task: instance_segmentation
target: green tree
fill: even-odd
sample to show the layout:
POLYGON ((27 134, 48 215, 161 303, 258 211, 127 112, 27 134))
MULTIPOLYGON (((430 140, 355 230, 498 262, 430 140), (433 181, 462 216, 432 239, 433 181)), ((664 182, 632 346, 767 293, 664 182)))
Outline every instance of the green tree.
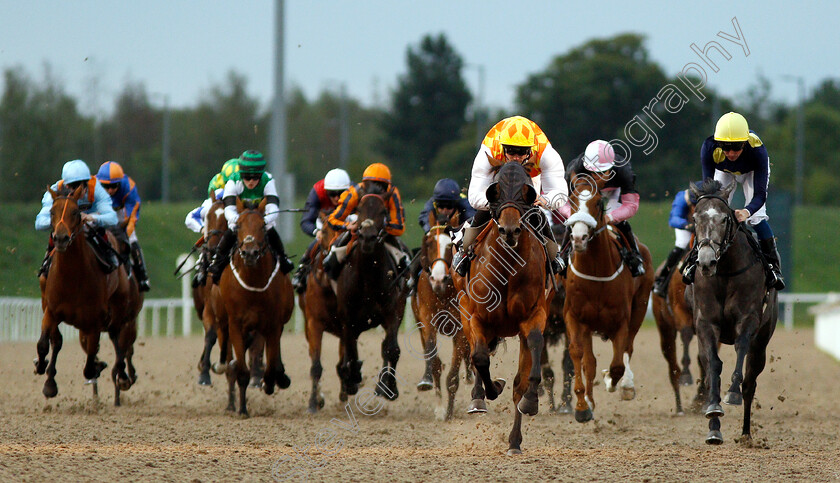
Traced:
POLYGON ((402 177, 401 186, 406 193, 417 194, 428 191, 434 182, 421 173, 428 173, 432 162, 441 147, 461 137, 461 132, 466 123, 466 110, 472 99, 462 75, 464 62, 442 33, 436 36, 425 35, 417 47, 408 47, 406 58, 408 72, 399 78, 397 87, 392 96, 390 110, 381 116, 381 127, 384 135, 381 150, 395 174, 402 177))

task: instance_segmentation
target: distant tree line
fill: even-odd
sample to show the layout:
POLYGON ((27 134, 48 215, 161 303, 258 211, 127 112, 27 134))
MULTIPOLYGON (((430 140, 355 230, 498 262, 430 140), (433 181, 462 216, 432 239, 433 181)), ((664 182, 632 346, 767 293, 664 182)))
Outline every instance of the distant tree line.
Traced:
MULTIPOLYGON (((287 92, 288 165, 302 194, 329 169, 339 166, 341 121, 349 125, 348 169, 355 180, 370 162, 388 163, 405 199, 428 197, 436 179, 450 176, 466 186, 478 138, 500 118, 519 113, 537 121, 566 161, 578 155, 591 140, 622 138, 626 124, 641 113, 667 84, 678 84, 650 57, 642 35, 626 34, 589 41, 557 56, 542 70, 526 76, 516 89, 516 107, 508 113, 476 109, 475 98, 464 79, 465 62, 443 35, 427 35, 406 51, 406 72, 400 76, 386 108, 370 107, 325 90, 314 100, 307 99, 297 87, 287 92)), ((160 199, 164 107, 148 93, 143 83, 128 83, 117 96, 109 116, 100 118, 80 112, 79 101, 68 94, 47 68, 43 79, 37 81, 19 67, 5 68, 0 109, 0 199, 10 201, 36 200, 59 175, 61 165, 69 159, 84 158, 94 170, 105 160, 119 161, 139 185, 144 199, 160 199)), ((663 199, 700 176, 699 149, 703 140, 712 133, 716 116, 733 109, 743 113, 771 152, 773 189, 794 190, 796 107, 771 101, 771 82, 761 77, 737 99, 728 99, 707 87, 702 90, 707 99, 685 103, 677 114, 665 114, 661 103, 651 109, 665 124, 656 127, 657 147, 647 154, 635 149, 631 161, 644 199, 663 199)), ((270 114, 249 91, 245 75, 231 71, 221 84, 213 86, 193 107, 170 110, 170 200, 201 199, 209 181, 224 161, 251 147, 267 151, 270 114)), ((805 203, 840 205, 834 193, 840 185, 840 79, 828 79, 812 90, 805 104, 805 203)))

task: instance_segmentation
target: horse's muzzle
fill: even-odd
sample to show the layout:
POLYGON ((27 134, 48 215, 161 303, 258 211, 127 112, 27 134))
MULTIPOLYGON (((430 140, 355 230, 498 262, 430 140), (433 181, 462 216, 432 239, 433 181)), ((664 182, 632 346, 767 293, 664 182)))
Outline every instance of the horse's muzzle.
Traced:
POLYGON ((57 235, 53 237, 54 244, 56 251, 61 253, 65 252, 69 246, 71 241, 72 241, 72 237, 65 235, 57 235))
POLYGON ((500 224, 498 228, 500 235, 507 245, 514 248, 518 245, 518 240, 522 232, 521 225, 507 226, 500 224))
POLYGON ((701 247, 698 252, 697 264, 701 274, 707 277, 715 276, 718 260, 715 250, 710 247, 701 247))
POLYGON ((255 266, 257 262, 260 257, 260 250, 257 248, 250 248, 246 249, 240 249, 240 255, 246 265, 251 267, 255 266))

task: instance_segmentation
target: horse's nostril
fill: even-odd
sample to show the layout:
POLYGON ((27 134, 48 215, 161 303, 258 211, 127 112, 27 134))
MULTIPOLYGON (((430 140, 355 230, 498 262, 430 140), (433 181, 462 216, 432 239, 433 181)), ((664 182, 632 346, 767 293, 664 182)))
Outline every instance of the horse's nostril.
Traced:
POLYGON ((516 227, 514 230, 514 235, 519 235, 521 232, 522 231, 520 227, 516 227))
POLYGON ((505 228, 500 226, 499 228, 499 232, 501 235, 505 235, 506 233, 506 232, 505 228))

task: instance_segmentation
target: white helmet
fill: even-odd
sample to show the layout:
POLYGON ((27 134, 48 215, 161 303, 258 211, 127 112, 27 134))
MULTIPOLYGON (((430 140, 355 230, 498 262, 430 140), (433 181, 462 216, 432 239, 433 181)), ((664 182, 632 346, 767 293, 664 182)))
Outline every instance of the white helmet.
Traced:
POLYGON ((607 141, 597 140, 590 143, 585 150, 583 163, 585 168, 589 171, 594 172, 602 172, 612 168, 616 161, 613 147, 607 141))
POLYGON ((348 174, 345 170, 338 168, 329 171, 324 178, 324 189, 332 191, 345 190, 349 188, 352 183, 348 174))

